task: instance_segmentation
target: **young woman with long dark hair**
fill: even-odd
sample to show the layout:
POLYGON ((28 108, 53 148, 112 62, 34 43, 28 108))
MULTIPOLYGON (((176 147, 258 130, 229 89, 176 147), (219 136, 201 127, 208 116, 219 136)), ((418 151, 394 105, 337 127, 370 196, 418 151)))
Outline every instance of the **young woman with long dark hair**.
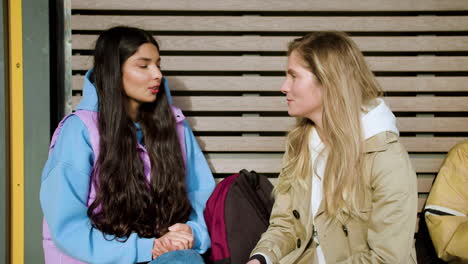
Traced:
POLYGON ((357 45, 343 32, 315 32, 290 42, 286 78, 281 88, 288 105, 288 114, 297 118, 297 124, 288 134, 283 166, 274 192, 276 197, 268 228, 253 251, 249 264, 262 263, 311 263, 315 264, 336 263, 416 263, 413 243, 417 213, 417 185, 416 176, 406 151, 400 142, 395 117, 382 98, 382 92, 357 45))
POLYGON ((168 85, 161 72, 161 61, 158 43, 147 31, 129 27, 116 27, 105 31, 98 38, 94 52, 94 68, 86 73, 82 99, 75 113, 64 118, 57 128, 51 143, 49 158, 43 171, 40 197, 44 215, 44 248, 46 263, 136 263, 153 261, 157 263, 203 263, 200 255, 211 246, 203 215, 205 204, 215 185, 208 165, 181 111, 172 105, 168 85))

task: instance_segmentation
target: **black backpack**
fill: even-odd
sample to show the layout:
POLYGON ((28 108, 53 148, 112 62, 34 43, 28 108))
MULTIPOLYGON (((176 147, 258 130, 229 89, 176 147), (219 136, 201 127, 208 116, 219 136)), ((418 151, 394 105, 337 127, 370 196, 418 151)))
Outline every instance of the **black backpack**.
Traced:
POLYGON ((212 246, 211 250, 208 254, 213 264, 225 264, 230 263, 234 264, 247 262, 250 254, 258 241, 262 233, 268 228, 270 215, 274 201, 272 194, 273 186, 266 176, 258 174, 253 171, 249 172, 245 169, 236 174, 229 176, 219 183, 211 196, 207 201, 206 208, 204 213, 205 219, 212 242, 212 246))

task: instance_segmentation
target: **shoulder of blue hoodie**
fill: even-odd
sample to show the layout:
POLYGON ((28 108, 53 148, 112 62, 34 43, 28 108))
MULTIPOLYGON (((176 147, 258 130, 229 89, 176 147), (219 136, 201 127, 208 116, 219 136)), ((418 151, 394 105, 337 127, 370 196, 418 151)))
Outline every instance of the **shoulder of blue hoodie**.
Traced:
MULTIPOLYGON (((151 251, 153 244, 153 239, 141 238, 134 233, 124 242, 106 239, 100 231, 92 228, 87 213, 87 201, 90 184, 90 175, 94 158, 87 129, 81 120, 76 116, 71 116, 65 122, 43 170, 40 197, 45 219, 49 226, 50 232, 55 245, 63 252, 73 257, 87 262, 112 263, 125 263, 142 262, 151 260, 151 251)), ((206 161, 187 122, 184 121, 185 133, 185 144, 187 156, 187 187, 190 201, 193 209, 187 224, 191 226, 195 238, 194 249, 201 253, 205 252, 210 246, 210 241, 203 215, 205 204, 215 185, 213 177, 206 161)), ((91 99, 97 100, 93 86, 86 77, 84 90, 85 95, 78 109, 95 110, 96 102, 91 99)))

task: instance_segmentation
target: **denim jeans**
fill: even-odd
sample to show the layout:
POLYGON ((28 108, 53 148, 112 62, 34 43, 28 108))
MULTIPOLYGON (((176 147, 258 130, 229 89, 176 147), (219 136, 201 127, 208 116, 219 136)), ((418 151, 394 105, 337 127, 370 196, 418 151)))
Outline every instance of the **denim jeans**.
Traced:
POLYGON ((189 249, 187 250, 179 250, 173 251, 163 254, 152 261, 148 264, 204 264, 204 262, 200 254, 194 250, 193 249, 189 249))

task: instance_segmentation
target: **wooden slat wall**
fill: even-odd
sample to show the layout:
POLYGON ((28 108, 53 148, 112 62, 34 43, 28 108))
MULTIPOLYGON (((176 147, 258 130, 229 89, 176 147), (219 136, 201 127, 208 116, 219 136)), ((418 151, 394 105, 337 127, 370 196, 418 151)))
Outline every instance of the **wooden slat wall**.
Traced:
POLYGON ((174 102, 183 109, 191 125, 216 177, 220 178, 244 168, 270 174, 274 179, 280 169, 286 131, 294 125, 294 119, 287 116, 285 100, 279 92, 286 64, 285 50, 289 41, 312 30, 340 30, 348 32, 363 51, 369 64, 386 93, 385 100, 396 114, 402 142, 410 153, 410 157, 417 172, 421 207, 447 151, 459 141, 468 139, 468 0, 396 0, 392 1, 382 0, 367 1, 357 0, 327 1, 277 0, 262 1, 240 0, 227 1, 209 0, 192 1, 186 0, 148 0, 116 1, 73 0, 72 5, 72 39, 73 99, 70 103, 74 109, 80 99, 84 72, 92 66, 91 50, 100 31, 115 25, 132 25, 152 31, 161 45, 162 67, 173 91, 174 102))
POLYGON ((458 11, 467 9, 467 4, 465 0, 414 0, 410 1, 398 0, 391 1, 383 0, 364 1, 360 0, 337 1, 321 0, 310 1, 296 0, 285 1, 281 0, 256 1, 242 0, 234 0, 222 2, 215 0, 204 0, 200 1, 182 0, 150 0, 128 1, 118 1, 102 0, 98 1, 92 0, 74 0, 71 8, 83 10, 164 10, 169 11, 173 10, 178 11, 275 11, 458 11))

